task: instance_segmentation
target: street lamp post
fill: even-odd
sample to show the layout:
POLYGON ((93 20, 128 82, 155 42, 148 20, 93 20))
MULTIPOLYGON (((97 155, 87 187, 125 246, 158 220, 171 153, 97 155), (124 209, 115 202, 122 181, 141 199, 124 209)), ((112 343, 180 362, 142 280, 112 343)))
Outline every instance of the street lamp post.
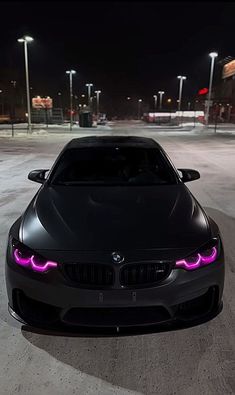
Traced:
POLYGON ((74 70, 67 70, 66 73, 67 74, 69 75, 70 87, 70 131, 72 130, 73 118, 73 98, 72 81, 72 77, 74 73, 75 75, 76 71, 74 70))
POLYGON ((60 92, 58 92, 58 99, 60 108, 62 109, 62 93, 60 92))
POLYGON ((169 104, 170 111, 171 113, 172 105, 172 100, 173 99, 169 98, 167 100, 168 106, 169 104))
POLYGON ((211 64, 210 75, 209 86, 208 99, 205 116, 205 122, 207 126, 209 123, 209 113, 211 97, 212 86, 213 78, 214 67, 215 59, 218 55, 218 53, 216 52, 212 52, 208 55, 211 57, 211 64))
MULTIPOLYGON (((4 112, 4 108, 3 95, 1 95, 2 99, 1 102, 2 112, 1 110, 3 116, 4 112)), ((4 93, 2 92, 4 91, 0 90, 0 94, 4 93)))
POLYGON ((153 95, 154 101, 154 109, 156 112, 157 108, 157 99, 158 99, 157 95, 153 95))
POLYGON ((132 113, 131 108, 131 97, 130 96, 126 97, 126 98, 129 103, 128 107, 127 105, 127 110, 126 115, 127 113, 127 118, 129 118, 130 120, 131 116, 131 111, 132 113))
POLYGON ((179 92, 178 107, 178 111, 182 110, 181 109, 182 95, 183 84, 183 81, 186 80, 186 76, 177 76, 177 77, 180 81, 179 88, 179 92))
POLYGON ((138 102, 138 120, 140 120, 140 115, 141 107, 142 99, 139 99, 138 102))
POLYGON ((94 85, 91 83, 87 83, 86 86, 88 89, 88 106, 92 105, 91 104, 91 87, 94 85))
POLYGON ((165 92, 163 91, 159 91, 158 93, 160 96, 160 104, 159 108, 162 109, 162 99, 165 92))
POLYGON ((85 98, 85 94, 82 94, 81 97, 81 101, 83 105, 83 108, 86 101, 85 98))
POLYGON ((58 92, 58 105, 60 109, 61 120, 63 123, 63 114, 64 116, 63 111, 62 97, 62 93, 60 92, 58 92))
POLYGON ((16 102, 15 98, 16 100, 15 95, 16 86, 16 82, 15 80, 11 80, 10 83, 12 84, 13 88, 12 94, 11 107, 12 107, 11 110, 11 119, 13 123, 13 119, 15 118, 15 100, 16 102))
POLYGON ((172 100, 173 99, 169 98, 167 100, 168 105, 169 103, 170 113, 170 123, 172 119, 172 114, 171 116, 172 110, 172 100))
POLYGON ((100 90, 96 90, 98 91, 95 91, 96 95, 97 109, 97 118, 99 114, 99 103, 100 99, 99 99, 101 91, 100 90))
POLYGON ((24 47, 25 63, 26 80, 26 84, 27 102, 28 122, 28 133, 32 133, 31 115, 30 96, 29 78, 28 61, 28 56, 27 45, 28 43, 33 41, 33 38, 29 36, 23 36, 22 38, 18 39, 18 42, 23 43, 24 43, 24 47))

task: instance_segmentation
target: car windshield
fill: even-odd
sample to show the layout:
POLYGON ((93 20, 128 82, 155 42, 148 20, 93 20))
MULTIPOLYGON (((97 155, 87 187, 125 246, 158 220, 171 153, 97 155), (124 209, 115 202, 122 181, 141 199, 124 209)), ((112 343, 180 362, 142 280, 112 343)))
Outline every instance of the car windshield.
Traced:
POLYGON ((66 150, 60 158, 50 178, 53 185, 73 185, 84 184, 95 185, 99 184, 106 185, 150 185, 173 184, 177 183, 177 179, 173 169, 159 149, 154 148, 122 147, 87 147, 85 148, 75 148, 66 150))

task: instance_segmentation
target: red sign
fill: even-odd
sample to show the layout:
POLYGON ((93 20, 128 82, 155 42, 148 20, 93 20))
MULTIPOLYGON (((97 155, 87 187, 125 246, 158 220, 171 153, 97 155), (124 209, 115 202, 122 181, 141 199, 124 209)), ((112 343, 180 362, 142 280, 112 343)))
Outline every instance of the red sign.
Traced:
POLYGON ((37 109, 44 108, 51 109, 52 107, 52 99, 50 97, 44 98, 42 98, 39 96, 32 98, 32 107, 35 108, 39 108, 37 109))
POLYGON ((208 93, 208 88, 203 88, 199 90, 198 94, 200 95, 204 95, 208 93))

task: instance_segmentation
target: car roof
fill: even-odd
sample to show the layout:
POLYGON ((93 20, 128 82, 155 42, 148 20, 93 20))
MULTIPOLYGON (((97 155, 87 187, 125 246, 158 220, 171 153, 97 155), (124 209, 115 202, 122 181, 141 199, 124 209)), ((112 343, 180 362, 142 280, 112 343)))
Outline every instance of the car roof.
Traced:
POLYGON ((103 147, 108 146, 110 147, 118 145, 119 146, 133 147, 154 148, 161 148, 160 146, 154 139, 145 137, 129 136, 89 136, 85 137, 72 139, 66 146, 65 149, 70 149, 84 147, 103 147))

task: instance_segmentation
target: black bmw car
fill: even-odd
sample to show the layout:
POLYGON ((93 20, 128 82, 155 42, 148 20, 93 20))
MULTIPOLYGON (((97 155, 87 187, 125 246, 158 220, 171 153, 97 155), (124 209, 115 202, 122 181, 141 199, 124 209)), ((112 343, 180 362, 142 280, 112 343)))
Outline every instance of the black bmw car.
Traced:
POLYGON ((29 172, 29 179, 42 184, 26 210, 10 229, 6 260, 6 281, 11 315, 22 322, 32 326, 97 327, 123 327, 161 324, 171 322, 188 322, 212 314, 216 314, 221 310, 224 279, 224 253, 218 226, 205 212, 186 186, 186 182, 198 179, 200 175, 197 171, 188 169, 175 169, 163 148, 152 139, 139 137, 94 136, 74 139, 65 146, 49 173, 47 169, 29 172))

